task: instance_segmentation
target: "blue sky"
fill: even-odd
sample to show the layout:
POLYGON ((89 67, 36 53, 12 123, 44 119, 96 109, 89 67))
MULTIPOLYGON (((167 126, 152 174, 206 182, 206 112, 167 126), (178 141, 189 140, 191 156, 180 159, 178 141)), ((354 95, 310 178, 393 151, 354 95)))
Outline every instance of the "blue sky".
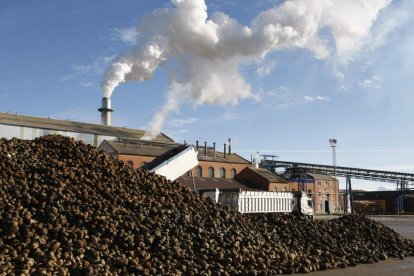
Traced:
MULTIPOLYGON (((161 130, 179 142, 204 142, 222 144, 231 136, 234 150, 249 159, 252 153, 275 154, 280 160, 329 164, 332 158, 328 140, 335 137, 338 141, 337 152, 337 165, 390 170, 414 173, 414 130, 413 125, 414 49, 414 5, 412 1, 394 0, 381 11, 370 29, 369 39, 344 64, 334 59, 317 59, 310 51, 300 47, 289 47, 269 52, 261 61, 243 64, 238 71, 251 88, 252 97, 241 99, 237 105, 225 104, 208 105, 182 104, 178 111, 170 112, 161 130)), ((101 81, 112 60, 135 45, 133 29, 144 15, 160 8, 173 9, 173 4, 168 1, 134 1, 130 0, 108 1, 6 1, 0 1, 0 111, 30 115, 99 123, 100 117, 97 111, 102 95, 101 81)), ((146 128, 156 112, 164 105, 170 79, 167 68, 160 66, 151 79, 140 83, 132 81, 119 85, 112 94, 113 108, 113 125, 135 128, 146 128)), ((260 11, 281 5, 283 1, 216 1, 206 1, 209 18, 217 11, 227 14, 241 25, 250 26, 260 11)), ((354 186, 365 189, 394 188, 393 184, 356 181, 354 186)), ((352 14, 344 17, 352 21, 352 14)))

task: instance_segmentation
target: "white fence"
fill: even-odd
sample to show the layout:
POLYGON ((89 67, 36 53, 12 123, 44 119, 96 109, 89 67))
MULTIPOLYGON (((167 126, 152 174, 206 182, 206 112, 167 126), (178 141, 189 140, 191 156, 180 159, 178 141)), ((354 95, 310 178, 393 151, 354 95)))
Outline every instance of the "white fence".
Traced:
POLYGON ((264 192, 248 191, 244 191, 239 193, 238 204, 238 211, 242 213, 260 213, 279 212, 288 213, 292 212, 295 199, 293 193, 285 192, 264 192))

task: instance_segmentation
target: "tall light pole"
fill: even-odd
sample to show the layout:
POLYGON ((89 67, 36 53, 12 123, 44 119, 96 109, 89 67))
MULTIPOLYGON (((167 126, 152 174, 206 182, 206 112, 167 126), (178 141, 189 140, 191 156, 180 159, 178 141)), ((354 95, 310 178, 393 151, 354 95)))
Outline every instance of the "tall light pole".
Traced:
POLYGON ((329 139, 330 146, 332 147, 332 160, 334 168, 334 177, 336 177, 336 148, 337 140, 335 139, 329 139))
MULTIPOLYGON (((330 146, 332 147, 332 159, 334 170, 334 176, 336 182, 336 150, 337 140, 335 139, 329 139, 330 146)), ((336 198, 336 204, 335 208, 338 209, 339 197, 339 182, 338 184, 338 188, 336 192, 337 193, 336 198)))

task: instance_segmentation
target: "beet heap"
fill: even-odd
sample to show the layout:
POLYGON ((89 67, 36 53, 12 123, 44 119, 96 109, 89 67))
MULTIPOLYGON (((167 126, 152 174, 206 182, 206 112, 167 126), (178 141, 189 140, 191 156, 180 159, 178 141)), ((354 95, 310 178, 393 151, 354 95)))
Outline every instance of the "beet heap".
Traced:
POLYGON ((382 224, 360 216, 347 216, 328 221, 308 221, 289 215, 268 214, 254 215, 242 215, 224 208, 178 184, 144 170, 134 169, 102 152, 97 152, 93 147, 69 138, 58 136, 47 136, 33 140, 0 139, 0 274, 22 273, 27 274, 86 274, 101 275, 105 273, 114 274, 160 275, 171 274, 205 275, 232 274, 271 275, 284 273, 303 272, 374 262, 391 257, 414 256, 414 242, 404 238, 382 224))

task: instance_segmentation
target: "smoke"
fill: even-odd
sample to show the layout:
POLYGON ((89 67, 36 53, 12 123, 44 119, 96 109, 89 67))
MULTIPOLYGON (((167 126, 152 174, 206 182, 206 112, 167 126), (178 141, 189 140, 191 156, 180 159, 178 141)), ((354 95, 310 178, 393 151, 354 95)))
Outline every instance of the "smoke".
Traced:
POLYGON ((170 112, 177 110, 182 103, 190 102, 196 106, 204 104, 237 104, 240 100, 254 97, 251 87, 242 76, 239 71, 243 65, 264 61, 268 53, 276 50, 295 47, 310 51, 315 58, 346 63, 355 53, 359 51, 369 37, 371 28, 381 10, 387 6, 391 0, 320 0, 316 1, 298 0, 286 1, 280 5, 260 13, 254 18, 250 26, 243 26, 226 14, 219 12, 209 17, 204 0, 171 0, 172 8, 157 9, 151 14, 144 16, 136 27, 138 41, 135 47, 117 57, 106 71, 102 85, 105 96, 109 97, 117 86, 128 81, 142 82, 152 78, 155 70, 161 65, 165 65, 170 78, 170 83, 164 106, 155 115, 148 127, 152 137, 160 132, 164 121, 170 112))

